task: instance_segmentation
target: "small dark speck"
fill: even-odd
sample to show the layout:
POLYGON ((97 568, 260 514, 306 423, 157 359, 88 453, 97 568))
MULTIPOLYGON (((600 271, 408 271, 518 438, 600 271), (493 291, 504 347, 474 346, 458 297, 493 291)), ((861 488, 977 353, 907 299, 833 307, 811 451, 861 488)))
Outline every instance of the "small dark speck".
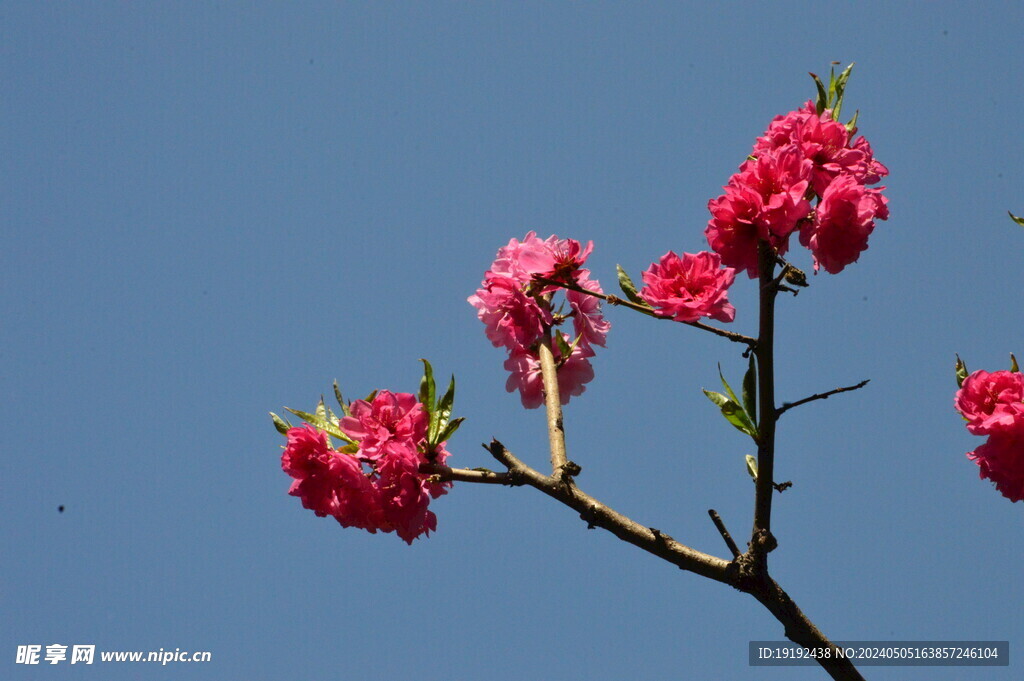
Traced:
POLYGON ((867 296, 864 296, 863 299, 863 301, 867 301, 868 300, 867 296))
POLYGON ((997 176, 998 178, 1002 178, 1003 176, 1003 174, 1002 173, 998 173, 997 176))
POLYGON ((943 34, 944 36, 948 36, 948 30, 943 30, 943 34))
POLYGON ((310 58, 308 63, 311 64, 315 63, 314 62, 314 59, 310 58))
POLYGON ((58 511, 59 513, 63 513, 65 509, 65 506, 63 505, 59 505, 58 507, 58 511))
POLYGON ((203 289, 201 294, 205 296, 208 295, 208 289, 203 289))

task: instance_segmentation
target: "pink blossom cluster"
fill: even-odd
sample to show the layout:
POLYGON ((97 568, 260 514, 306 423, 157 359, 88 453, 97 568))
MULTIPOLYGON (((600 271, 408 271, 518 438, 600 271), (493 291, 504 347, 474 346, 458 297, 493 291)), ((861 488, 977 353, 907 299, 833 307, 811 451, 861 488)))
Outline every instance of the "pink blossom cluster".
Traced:
POLYGON ((758 241, 767 240, 781 255, 787 251, 791 234, 798 230, 800 243, 812 251, 816 271, 820 266, 834 275, 859 258, 878 219, 888 219, 887 199, 880 193, 885 187, 869 188, 889 172, 887 168, 875 159, 868 141, 832 118, 832 112, 826 108, 820 115, 810 100, 803 108, 775 118, 762 137, 757 139, 750 157, 729 180, 724 195, 710 201, 708 205, 712 217, 705 232, 709 244, 726 265, 745 271, 752 279, 758 275, 758 241))
POLYGON ((595 375, 589 359, 595 355, 594 346, 605 346, 610 323, 602 316, 599 298, 574 290, 565 290, 566 310, 554 305, 554 296, 564 288, 547 282, 557 282, 597 293, 604 293, 599 283, 583 265, 593 249, 592 241, 583 246, 579 241, 552 236, 542 240, 531 230, 522 241, 513 239, 499 250, 479 289, 468 300, 485 326, 485 334, 495 347, 505 347, 509 356, 504 366, 511 373, 505 386, 508 392, 519 391, 523 406, 534 409, 544 403, 538 346, 555 328, 571 318, 573 327, 573 336, 555 330, 571 351, 568 357, 563 357, 559 342, 551 343, 557 366, 560 398, 563 404, 584 392, 585 386, 595 375))
POLYGON ((721 257, 715 253, 703 252, 696 254, 683 253, 681 257, 670 251, 641 275, 645 284, 638 294, 655 308, 655 313, 682 322, 695 322, 704 316, 724 322, 732 322, 735 316, 735 308, 728 302, 727 291, 735 278, 735 269, 721 267, 721 257))
POLYGON ((442 442, 432 454, 425 451, 429 415, 412 394, 381 391, 371 401, 357 400, 350 405, 351 415, 340 419, 339 428, 357 443, 357 447, 346 447, 341 451, 332 448, 325 433, 308 424, 288 430, 286 447, 282 456, 282 469, 293 478, 289 494, 300 498, 304 507, 313 511, 320 517, 332 516, 344 527, 357 527, 373 533, 394 531, 407 543, 436 529, 437 517, 428 508, 430 500, 445 493, 452 483, 438 483, 419 471, 420 464, 429 462, 444 463, 449 455, 442 442))
POLYGON ((989 437, 986 443, 966 455, 980 467, 980 477, 990 479, 1004 496, 1014 502, 1024 500, 1024 375, 1017 371, 976 371, 965 378, 955 398, 955 407, 965 418, 968 431, 976 435, 989 437))

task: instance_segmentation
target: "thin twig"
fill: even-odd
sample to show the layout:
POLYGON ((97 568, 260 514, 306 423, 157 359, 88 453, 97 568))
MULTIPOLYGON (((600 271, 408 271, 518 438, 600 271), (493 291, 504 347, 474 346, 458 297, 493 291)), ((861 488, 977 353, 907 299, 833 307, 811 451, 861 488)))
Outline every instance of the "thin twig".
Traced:
POLYGON ((708 513, 712 521, 722 537, 734 558, 740 557, 741 553, 738 547, 728 531, 718 513, 713 509, 709 509, 708 513))
MULTIPOLYGON (((535 276, 534 281, 542 284, 557 286, 562 288, 598 298, 613 306, 620 306, 628 308, 654 318, 669 321, 675 321, 671 317, 658 314, 652 308, 612 295, 605 294, 583 288, 574 283, 568 283, 535 276)), ((757 342, 754 338, 741 334, 729 331, 701 322, 680 322, 689 326, 709 332, 734 342, 742 343, 754 348, 757 342)))
POLYGON ((859 389, 867 385, 871 379, 866 379, 857 384, 849 386, 838 388, 825 392, 816 394, 792 403, 786 402, 780 408, 776 410, 776 415, 779 416, 790 409, 817 400, 823 400, 833 395, 859 389))
POLYGON ((550 457, 552 468, 552 473, 557 479, 564 476, 567 459, 557 372, 551 346, 551 335, 547 332, 542 338, 538 350, 545 396, 549 441, 550 457))
POLYGON ((777 545, 771 533, 771 521, 775 440, 775 428, 777 417, 774 392, 774 307, 778 289, 773 283, 778 253, 767 241, 761 240, 758 245, 759 289, 759 332, 756 349, 758 377, 758 401, 761 409, 758 418, 758 449, 757 458, 758 472, 755 484, 755 511, 750 546, 750 551, 759 569, 767 570, 767 554, 777 545))

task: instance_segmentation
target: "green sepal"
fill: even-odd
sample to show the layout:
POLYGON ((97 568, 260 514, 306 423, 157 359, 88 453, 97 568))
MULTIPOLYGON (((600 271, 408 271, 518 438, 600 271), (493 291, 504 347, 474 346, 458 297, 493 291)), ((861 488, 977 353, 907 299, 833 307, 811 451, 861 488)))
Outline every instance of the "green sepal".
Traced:
POLYGON ((629 276, 620 265, 616 265, 619 286, 622 291, 631 302, 650 308, 650 304, 638 295, 637 288, 629 276))
POLYGON ((425 359, 421 359, 424 365, 424 374, 421 380, 419 390, 419 400, 424 406, 428 412, 432 414, 435 408, 435 397, 436 387, 433 375, 433 371, 429 361, 425 359))
POLYGON ((295 415, 331 436, 335 437, 349 443, 355 443, 352 439, 342 432, 339 427, 329 421, 326 416, 322 417, 302 411, 286 407, 286 410, 295 415))
POLYGON ((745 458, 746 460, 747 472, 756 483, 758 473, 757 462, 756 457, 747 454, 745 458))
POLYGON ((554 341, 558 348, 562 362, 566 361, 571 354, 572 350, 560 332, 556 332, 554 335, 554 341))
POLYGON ((1016 358, 1013 353, 1010 353, 1010 358, 1011 362, 1010 367, 1010 371, 1013 373, 1019 373, 1020 369, 1016 358))
POLYGON ((828 107, 829 98, 824 85, 818 76, 813 73, 809 73, 813 80, 814 80, 817 91, 816 110, 819 115, 828 107))
POLYGON ((968 375, 968 370, 965 363, 962 360, 957 353, 956 357, 955 372, 958 387, 962 387, 964 381, 968 375))
POLYGON ((756 367, 754 353, 751 352, 749 358, 748 369, 744 376, 742 387, 743 406, 747 413, 755 424, 757 423, 757 382, 756 367))
POLYGON ((343 447, 338 450, 339 452, 352 455, 358 453, 359 449, 359 445, 354 443, 343 446, 343 447))
POLYGON ((1007 211, 1009 216, 1013 221, 1019 225, 1024 226, 1024 217, 1020 217, 1015 215, 1011 212, 1007 211))
POLYGON ((344 416, 351 416, 350 408, 344 399, 339 387, 337 380, 333 381, 333 388, 335 397, 344 416))
POLYGON ((371 391, 364 400, 365 401, 369 403, 372 403, 379 391, 375 389, 375 390, 371 391))
POLYGON ((757 430, 744 409, 735 401, 722 394, 704 389, 703 392, 715 405, 719 407, 724 417, 735 427, 748 435, 756 441, 757 437, 757 430))
POLYGON ((283 435, 287 435, 288 430, 292 429, 292 425, 286 420, 274 413, 269 412, 276 430, 283 435))

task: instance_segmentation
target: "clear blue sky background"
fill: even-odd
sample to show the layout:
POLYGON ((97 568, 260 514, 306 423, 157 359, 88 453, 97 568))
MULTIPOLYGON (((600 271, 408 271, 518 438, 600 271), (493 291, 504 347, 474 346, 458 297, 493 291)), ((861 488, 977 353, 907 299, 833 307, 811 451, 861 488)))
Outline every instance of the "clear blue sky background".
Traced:
MULTIPOLYGON (((979 444, 952 409, 954 352, 975 368, 1006 368, 1009 351, 1023 355, 1024 232, 1004 211, 1024 212, 1021 124, 1024 11, 1010 3, 851 4, 721 3, 379 3, 146 4, 17 2, 0 5, 0 221, 0 382, 3 405, 0 511, 0 674, 3 678, 178 679, 822 679, 819 669, 748 669, 747 640, 783 638, 780 624, 749 597, 664 564, 596 530, 534 490, 461 485, 436 503, 439 532, 409 548, 393 535, 373 536, 315 517, 290 496, 268 410, 311 407, 335 377, 352 397, 380 388, 415 391, 423 356, 460 381, 455 411, 468 420, 452 444, 455 466, 493 465, 479 444, 495 436, 538 467, 546 461, 544 417, 504 391, 502 360, 466 302, 500 244, 528 230, 594 240, 593 273, 611 289, 617 262, 636 274, 666 251, 703 249, 707 206, 772 117, 811 98, 810 70, 826 73, 830 60, 857 61, 847 103, 887 167, 892 219, 880 224, 860 262, 779 305, 779 401, 870 378, 867 389, 790 411, 780 423, 778 477, 795 485, 776 499, 774 574, 815 622, 834 639, 1009 639, 1010 669, 864 669, 874 679, 1012 679, 1023 674, 1022 511, 981 481, 963 453, 979 444), (100 650, 210 649, 209 665, 17 668, 14 648, 26 643, 95 643, 100 650)), ((727 553, 705 512, 716 507, 736 536, 749 532, 753 488, 742 463, 750 443, 718 417, 699 389, 716 385, 716 362, 737 379, 744 367, 735 346, 687 328, 612 309, 609 347, 595 359, 597 378, 566 413, 571 458, 583 465, 580 486, 626 514, 707 552, 727 553)), ((744 278, 733 289, 738 331, 755 332, 754 286, 744 278)))

